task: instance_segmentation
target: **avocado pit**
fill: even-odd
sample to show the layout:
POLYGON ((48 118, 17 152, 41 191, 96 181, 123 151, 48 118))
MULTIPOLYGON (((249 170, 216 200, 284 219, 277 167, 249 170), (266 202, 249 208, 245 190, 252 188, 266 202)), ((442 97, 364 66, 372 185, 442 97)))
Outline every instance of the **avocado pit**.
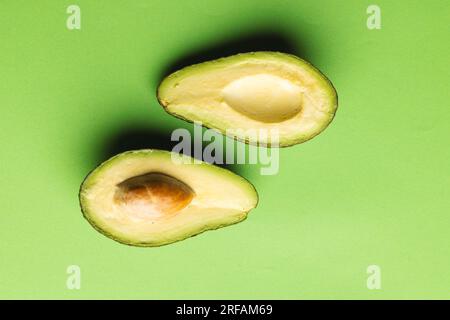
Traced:
POLYGON ((164 174, 155 172, 152 172, 133 177, 125 180, 117 185, 114 197, 115 204, 122 207, 123 211, 134 215, 145 216, 152 218, 156 218, 169 217, 175 215, 189 204, 195 195, 194 191, 187 185, 181 181, 171 176, 164 174))
POLYGON ((273 123, 285 121, 295 116, 301 111, 302 103, 302 88, 288 80, 278 76, 269 74, 261 73, 242 77, 235 80, 228 84, 222 91, 223 98, 225 103, 235 110, 244 115, 255 120, 268 123, 273 123))

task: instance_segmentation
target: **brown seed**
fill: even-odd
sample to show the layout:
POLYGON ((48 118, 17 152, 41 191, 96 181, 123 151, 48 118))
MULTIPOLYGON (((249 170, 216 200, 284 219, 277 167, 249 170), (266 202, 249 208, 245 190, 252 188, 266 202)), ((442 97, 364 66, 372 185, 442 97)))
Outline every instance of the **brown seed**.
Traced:
POLYGON ((127 207, 131 211, 140 211, 136 213, 146 213, 151 214, 156 217, 168 217, 174 215, 189 204, 195 195, 194 191, 186 184, 175 178, 165 174, 154 172, 142 175, 133 177, 126 180, 117 185, 117 189, 114 196, 115 203, 127 207))

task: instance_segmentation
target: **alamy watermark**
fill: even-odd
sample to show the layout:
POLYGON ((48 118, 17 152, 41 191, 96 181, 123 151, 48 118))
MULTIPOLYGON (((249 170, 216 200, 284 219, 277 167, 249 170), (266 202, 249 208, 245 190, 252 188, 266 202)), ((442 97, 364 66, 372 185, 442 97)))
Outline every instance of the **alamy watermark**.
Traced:
POLYGON ((66 281, 66 285, 67 289, 72 290, 77 290, 81 289, 81 268, 77 265, 69 265, 66 270, 66 272, 68 276, 66 281))
POLYGON ((370 290, 376 290, 381 289, 381 268, 377 265, 369 265, 366 271, 369 276, 368 277, 366 283, 367 288, 370 290))
POLYGON ((366 12, 368 15, 366 23, 368 29, 370 30, 374 30, 381 29, 381 10, 379 6, 377 5, 372 4, 367 7, 366 12))
POLYGON ((278 129, 227 129, 224 136, 212 129, 208 129, 203 132, 201 123, 197 122, 194 125, 194 133, 192 138, 191 132, 186 129, 180 128, 173 131, 171 137, 172 141, 179 142, 172 148, 172 161, 176 164, 197 164, 202 162, 200 160, 210 163, 217 164, 260 164, 260 175, 274 175, 278 173, 279 169, 279 133, 278 129), (235 142, 236 138, 253 142, 259 141, 263 141, 270 144, 270 148, 264 146, 251 144, 247 145, 241 142, 235 142), (204 147, 204 142, 208 143, 204 147), (181 156, 186 155, 190 157, 181 156))
POLYGON ((80 30, 81 28, 81 10, 79 6, 77 5, 69 5, 66 10, 66 13, 69 14, 66 21, 66 26, 68 30, 80 30))

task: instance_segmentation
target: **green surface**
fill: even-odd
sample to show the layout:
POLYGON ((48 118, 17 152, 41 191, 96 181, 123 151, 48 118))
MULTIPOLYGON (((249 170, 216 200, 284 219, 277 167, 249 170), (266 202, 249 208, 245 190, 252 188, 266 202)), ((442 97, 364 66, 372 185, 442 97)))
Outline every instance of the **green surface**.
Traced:
POLYGON ((68 31, 66 27, 66 8, 72 1, 10 1, 0 3, 0 43, 1 155, 0 178, 2 182, 0 225, 0 298, 437 298, 450 298, 450 215, 449 80, 448 1, 376 1, 382 11, 382 29, 368 31, 366 8, 373 1, 264 1, 260 0, 220 1, 76 1, 82 12, 81 30, 68 31), (86 174, 105 158, 110 143, 129 130, 162 130, 168 136, 173 128, 191 126, 166 114, 156 101, 155 91, 164 69, 175 60, 196 50, 260 27, 282 30, 291 38, 300 55, 313 63, 331 79, 339 94, 339 111, 328 129, 308 143, 281 150, 280 173, 274 176, 260 176, 257 166, 245 165, 240 172, 256 185, 261 202, 243 223, 161 248, 134 248, 118 244, 95 231, 81 216, 77 195, 79 186, 86 174), (368 290, 366 286, 366 267, 372 264, 380 265, 382 273, 382 290, 368 290), (67 290, 66 285, 66 267, 73 264, 81 266, 81 290, 67 290))

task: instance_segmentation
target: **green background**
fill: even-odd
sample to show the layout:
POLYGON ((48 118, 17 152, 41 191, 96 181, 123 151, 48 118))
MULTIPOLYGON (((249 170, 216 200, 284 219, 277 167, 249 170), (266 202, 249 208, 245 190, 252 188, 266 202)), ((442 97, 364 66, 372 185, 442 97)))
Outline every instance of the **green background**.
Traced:
POLYGON ((354 298, 358 299, 401 298, 450 298, 450 155, 449 62, 448 19, 450 11, 447 1, 373 1, 382 8, 382 30, 368 30, 366 8, 372 1, 263 0, 129 1, 16 1, 0 2, 0 49, 1 156, 0 177, 2 184, 0 211, 0 298, 256 298, 354 298), (81 216, 77 195, 79 186, 86 174, 118 148, 135 147, 138 139, 158 133, 157 139, 149 139, 148 146, 169 138, 171 130, 180 127, 192 129, 191 125, 167 115, 157 103, 155 90, 165 68, 186 55, 260 30, 274 30, 288 39, 298 55, 311 61, 331 79, 338 91, 340 105, 334 122, 320 135, 307 143, 280 150, 280 174, 260 177, 258 165, 239 166, 239 172, 254 183, 260 195, 260 204, 243 223, 160 248, 137 248, 121 245, 99 234, 81 216), (368 290, 366 268, 372 264, 380 265, 382 275, 382 290, 368 290), (81 30, 68 31, 66 7, 75 3, 81 7, 81 30), (71 264, 79 265, 82 273, 81 290, 68 290, 66 268, 71 264))

